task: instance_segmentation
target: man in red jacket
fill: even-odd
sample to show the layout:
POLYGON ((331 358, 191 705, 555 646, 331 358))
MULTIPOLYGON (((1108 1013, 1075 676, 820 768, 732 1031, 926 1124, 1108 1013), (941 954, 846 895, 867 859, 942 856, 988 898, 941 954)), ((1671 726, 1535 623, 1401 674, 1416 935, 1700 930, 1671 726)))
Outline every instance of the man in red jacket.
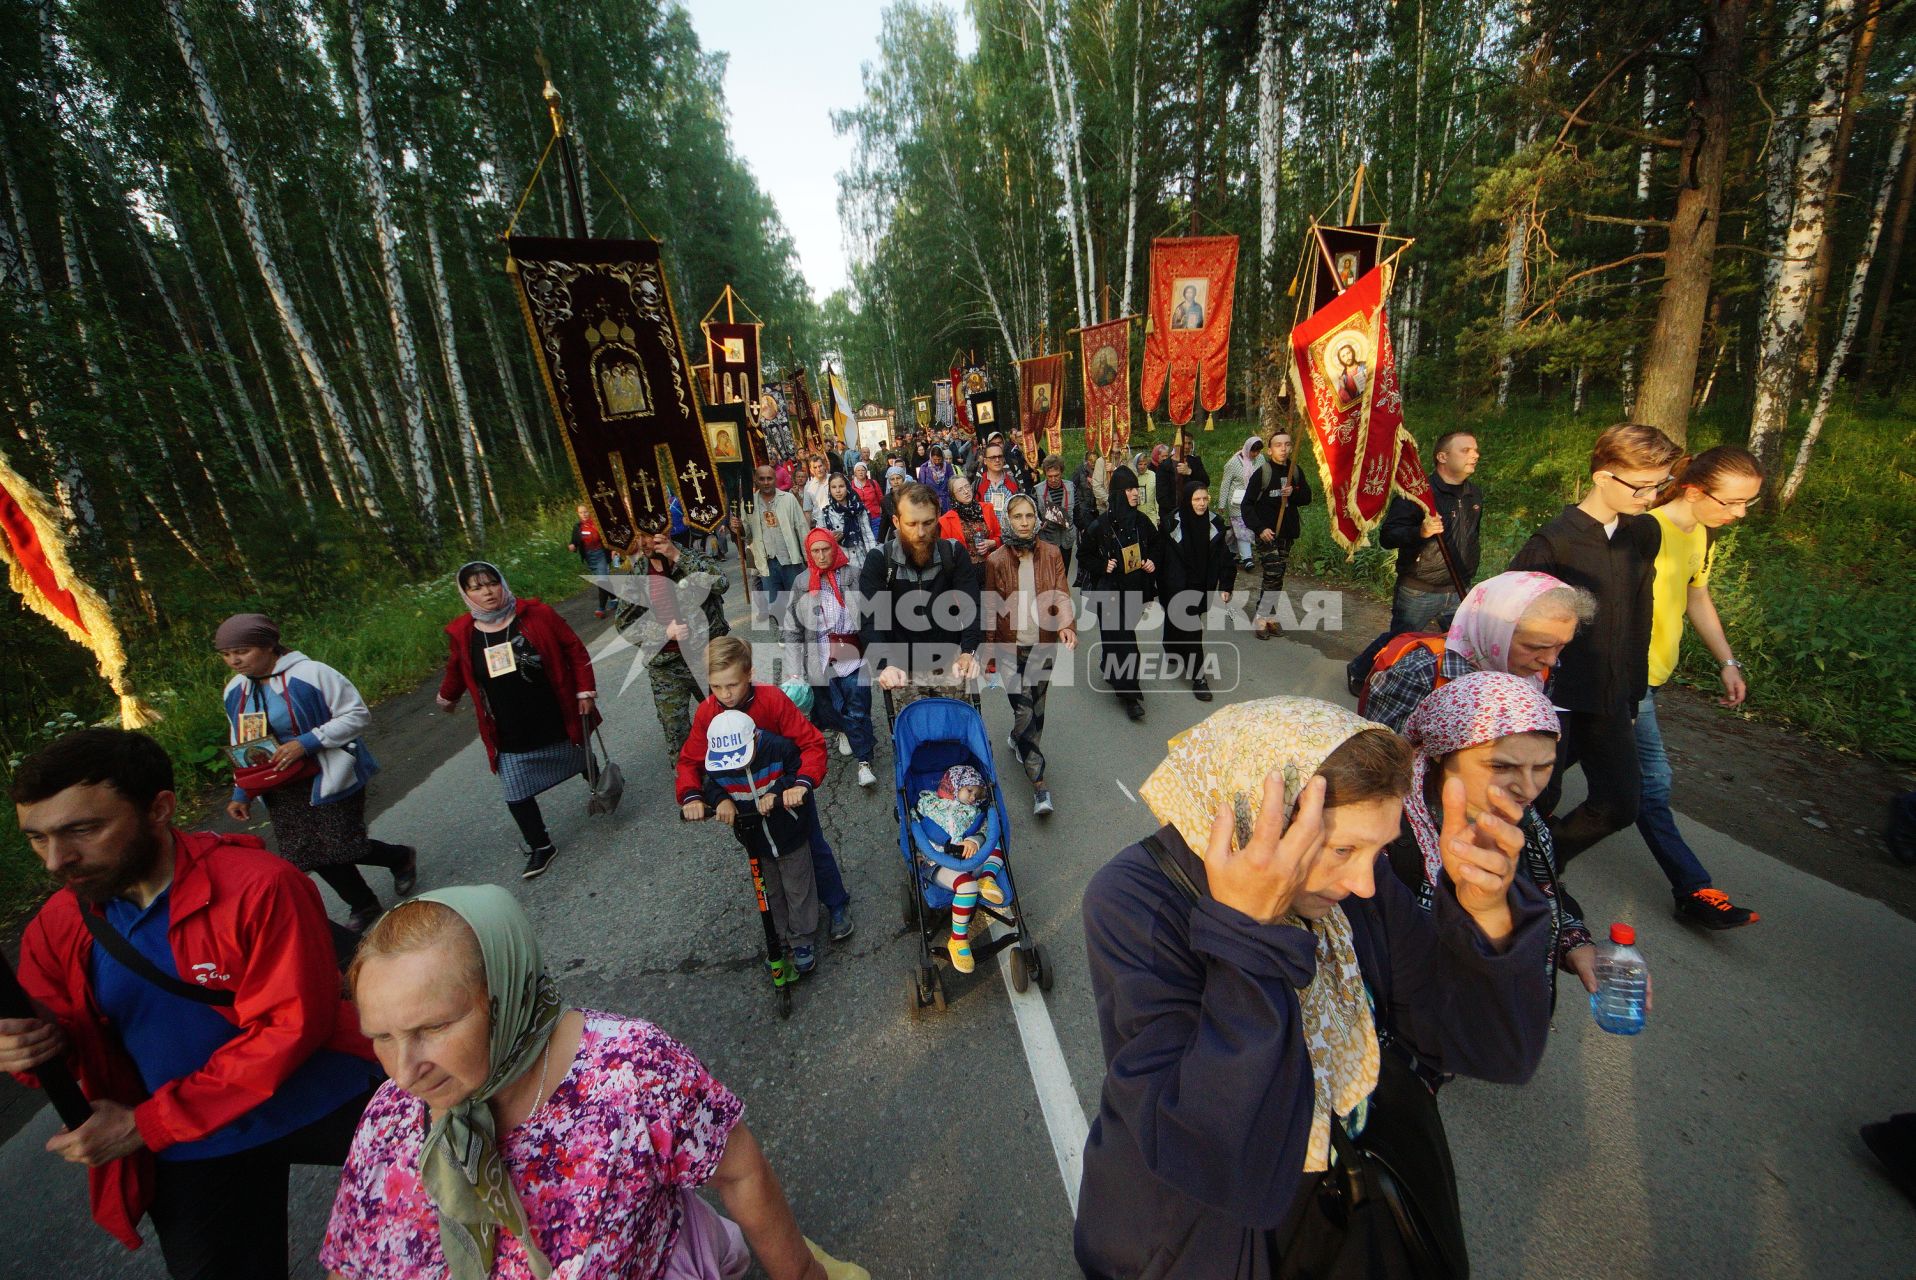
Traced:
MULTIPOLYGON (((680 750, 676 771, 676 795, 685 820, 702 821, 711 812, 701 797, 709 725, 720 710, 745 710, 757 726, 791 740, 800 750, 800 770, 791 791, 815 792, 827 776, 828 756, 823 735, 777 686, 753 683, 752 648, 739 637, 729 635, 716 638, 707 646, 706 659, 710 693, 695 709, 690 732, 680 750)), ((851 899, 832 850, 819 823, 816 796, 803 797, 805 815, 810 828, 812 855, 819 899, 830 916, 828 935, 833 942, 847 940, 856 928, 849 909, 851 899)))
POLYGON ((287 1275, 287 1174, 292 1163, 340 1164, 379 1074, 352 1008, 341 996, 333 944, 322 902, 310 880, 250 837, 183 832, 174 827, 173 771, 165 752, 145 734, 90 728, 67 735, 21 762, 10 783, 20 828, 59 888, 28 926, 22 939, 19 978, 41 1017, 0 1020, 0 1066, 31 1086, 33 1069, 62 1058, 93 1103, 92 1119, 49 1140, 47 1150, 88 1170, 94 1219, 131 1247, 139 1246, 138 1221, 150 1215, 170 1276, 281 1279, 287 1275))

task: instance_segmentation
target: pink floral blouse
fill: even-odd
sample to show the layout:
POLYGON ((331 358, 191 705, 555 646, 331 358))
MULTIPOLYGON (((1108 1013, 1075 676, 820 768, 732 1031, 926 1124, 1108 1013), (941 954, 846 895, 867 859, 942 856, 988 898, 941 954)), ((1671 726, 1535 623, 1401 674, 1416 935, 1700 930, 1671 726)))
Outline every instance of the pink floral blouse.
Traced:
MULTIPOLYGON (((587 1277, 656 1280, 662 1275, 681 1228, 680 1189, 700 1186, 712 1176, 744 1107, 686 1048, 646 1021, 586 1010, 582 1041, 571 1068, 549 1100, 499 1141, 534 1234, 561 1280, 587 1277)), ((354 1280, 397 1280, 446 1275, 435 1210, 417 1172, 428 1125, 427 1105, 388 1082, 377 1091, 360 1122, 343 1172, 320 1259, 326 1270, 354 1280)), ((521 1241, 501 1232, 492 1276, 504 1279, 532 1276, 521 1241)))

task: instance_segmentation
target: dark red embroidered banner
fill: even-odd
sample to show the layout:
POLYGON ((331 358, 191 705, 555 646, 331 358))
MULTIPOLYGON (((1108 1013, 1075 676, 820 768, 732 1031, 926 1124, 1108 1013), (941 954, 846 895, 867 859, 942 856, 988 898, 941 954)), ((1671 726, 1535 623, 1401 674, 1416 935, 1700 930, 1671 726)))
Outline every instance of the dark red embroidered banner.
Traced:
POLYGON ((510 237, 506 270, 514 277, 538 362, 576 479, 613 546, 631 549, 639 533, 669 530, 668 496, 678 493, 687 524, 703 531, 715 529, 725 516, 725 498, 715 478, 695 392, 694 378, 679 330, 657 241, 510 237))

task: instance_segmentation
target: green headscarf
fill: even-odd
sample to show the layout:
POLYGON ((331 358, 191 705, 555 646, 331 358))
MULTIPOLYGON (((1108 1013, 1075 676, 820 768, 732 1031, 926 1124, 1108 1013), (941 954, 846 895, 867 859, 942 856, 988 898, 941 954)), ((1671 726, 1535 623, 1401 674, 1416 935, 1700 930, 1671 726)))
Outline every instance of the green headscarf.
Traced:
POLYGON ((421 1152, 420 1176, 438 1211, 440 1240, 451 1280, 484 1280, 492 1270, 499 1228, 504 1227, 523 1243, 533 1275, 545 1280, 553 1270, 530 1233, 527 1218, 498 1146, 489 1099, 535 1065, 564 1011, 557 986, 544 970, 538 940, 528 917, 515 899, 498 885, 452 887, 419 894, 417 900, 436 902, 456 912, 476 934, 482 955, 490 1013, 490 1072, 481 1089, 434 1120, 421 1152))

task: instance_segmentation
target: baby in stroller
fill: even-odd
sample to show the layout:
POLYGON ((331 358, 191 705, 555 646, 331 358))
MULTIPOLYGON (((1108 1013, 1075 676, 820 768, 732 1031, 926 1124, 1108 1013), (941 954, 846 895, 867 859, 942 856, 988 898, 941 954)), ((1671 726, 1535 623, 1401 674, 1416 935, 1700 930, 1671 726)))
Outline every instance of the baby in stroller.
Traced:
MULTIPOLYGON (((990 801, 989 787, 979 769, 965 763, 947 768, 936 791, 922 790, 915 808, 916 814, 945 835, 947 844, 962 848, 953 855, 969 861, 978 854, 985 825, 985 807, 990 801)), ((968 938, 970 923, 979 899, 998 906, 1006 900, 999 878, 1006 865, 999 851, 994 850, 974 872, 936 866, 935 882, 952 891, 950 956, 953 968, 962 973, 971 973, 976 966, 968 938)), ((920 855, 920 865, 931 869, 935 864, 920 855)))

